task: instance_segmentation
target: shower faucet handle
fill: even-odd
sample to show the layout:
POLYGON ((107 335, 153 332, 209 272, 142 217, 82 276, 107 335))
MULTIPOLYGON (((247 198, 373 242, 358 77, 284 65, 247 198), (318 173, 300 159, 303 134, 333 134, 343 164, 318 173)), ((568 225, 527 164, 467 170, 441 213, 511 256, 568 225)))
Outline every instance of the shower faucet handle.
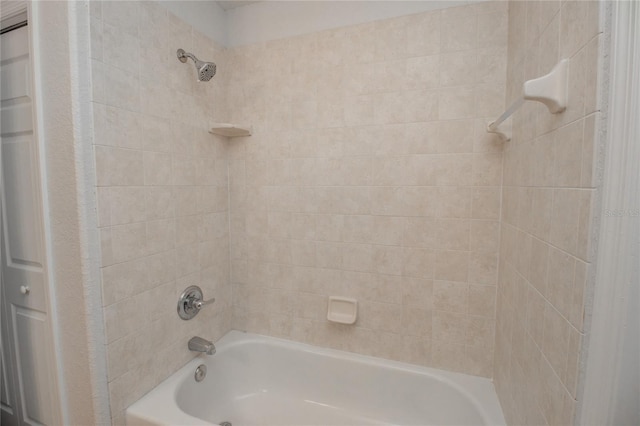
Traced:
POLYGON ((214 298, 207 300, 195 300, 193 303, 194 305, 198 310, 202 308, 203 306, 208 305, 214 303, 216 299, 214 298))
POLYGON ((186 320, 191 319, 197 315, 203 306, 211 304, 215 302, 215 298, 204 301, 202 289, 197 286, 190 286, 182 293, 178 302, 177 311, 181 319, 186 320))

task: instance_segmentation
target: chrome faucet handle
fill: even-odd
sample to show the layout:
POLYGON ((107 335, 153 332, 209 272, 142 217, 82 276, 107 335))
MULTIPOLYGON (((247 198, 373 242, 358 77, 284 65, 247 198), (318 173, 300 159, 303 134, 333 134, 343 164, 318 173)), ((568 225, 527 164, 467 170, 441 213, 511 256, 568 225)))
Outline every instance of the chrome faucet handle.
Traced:
POLYGON ((178 302, 177 311, 181 319, 188 320, 196 316, 203 306, 211 304, 215 302, 215 298, 208 300, 204 300, 201 288, 197 286, 190 286, 182 293, 178 302))
POLYGON ((212 304, 214 303, 216 299, 214 298, 204 301, 205 300, 194 300, 193 303, 196 309, 200 310, 203 306, 207 305, 212 304))

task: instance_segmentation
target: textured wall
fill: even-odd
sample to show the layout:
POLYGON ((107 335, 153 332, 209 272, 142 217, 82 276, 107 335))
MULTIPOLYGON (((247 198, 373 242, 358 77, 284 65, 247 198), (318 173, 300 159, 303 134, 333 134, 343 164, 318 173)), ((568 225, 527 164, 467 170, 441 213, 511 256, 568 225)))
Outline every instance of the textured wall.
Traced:
POLYGON ((598 46, 601 38, 598 22, 599 2, 581 1, 529 1, 509 3, 509 43, 507 85, 507 101, 513 101, 520 93, 523 81, 545 74, 562 58, 570 58, 569 89, 569 106, 563 114, 552 115, 540 104, 530 102, 514 115, 514 139, 505 148, 499 291, 498 299, 494 377, 506 418, 510 424, 571 424, 574 415, 581 341, 584 334, 583 322, 586 278, 594 260, 590 245, 591 207, 597 186, 594 171, 594 137, 599 115, 596 99, 598 46))
POLYGON ((499 2, 470 5, 363 24, 230 50, 231 77, 228 96, 232 121, 254 125, 254 136, 229 143, 234 328, 394 359, 486 376, 492 375, 502 169, 502 146, 484 132, 487 119, 496 117, 504 108, 507 36, 507 3, 499 2), (359 318, 355 326, 340 326, 326 321, 328 295, 352 296, 359 300, 359 318))
POLYGON ((223 142, 207 132, 207 124, 220 118, 225 105, 224 84, 229 72, 224 51, 154 2, 92 2, 91 20, 94 134, 99 226, 102 250, 101 271, 111 412, 113 424, 123 424, 123 410, 194 356, 187 349, 187 340, 195 334, 216 341, 230 328, 230 305, 227 161, 223 142), (176 314, 177 298, 184 288, 193 284, 201 285, 206 298, 216 297, 217 302, 191 321, 182 321, 176 314), (209 83, 197 83, 194 63, 181 64, 175 56, 177 48, 184 48, 204 60, 215 60, 219 65, 218 75, 209 83))

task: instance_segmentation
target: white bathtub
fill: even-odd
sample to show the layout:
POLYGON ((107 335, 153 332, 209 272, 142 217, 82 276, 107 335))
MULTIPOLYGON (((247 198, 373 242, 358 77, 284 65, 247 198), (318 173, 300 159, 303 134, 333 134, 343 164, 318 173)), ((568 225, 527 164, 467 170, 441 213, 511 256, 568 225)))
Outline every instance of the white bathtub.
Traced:
POLYGON ((231 331, 217 343, 216 355, 196 358, 126 410, 127 425, 213 425, 229 421, 234 426, 259 425, 502 425, 506 424, 491 380, 369 357, 236 331, 231 331), (195 382, 194 371, 203 362, 209 371, 202 382, 195 382))

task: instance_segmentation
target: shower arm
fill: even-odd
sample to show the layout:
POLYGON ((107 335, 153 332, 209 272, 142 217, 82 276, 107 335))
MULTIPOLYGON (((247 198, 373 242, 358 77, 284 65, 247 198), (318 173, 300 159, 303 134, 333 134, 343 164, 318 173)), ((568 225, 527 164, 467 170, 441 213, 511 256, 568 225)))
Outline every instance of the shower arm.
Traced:
POLYGON ((177 52, 177 56, 179 60, 183 63, 186 63, 188 58, 192 59, 196 63, 197 59, 193 54, 186 52, 182 49, 178 49, 177 52))

